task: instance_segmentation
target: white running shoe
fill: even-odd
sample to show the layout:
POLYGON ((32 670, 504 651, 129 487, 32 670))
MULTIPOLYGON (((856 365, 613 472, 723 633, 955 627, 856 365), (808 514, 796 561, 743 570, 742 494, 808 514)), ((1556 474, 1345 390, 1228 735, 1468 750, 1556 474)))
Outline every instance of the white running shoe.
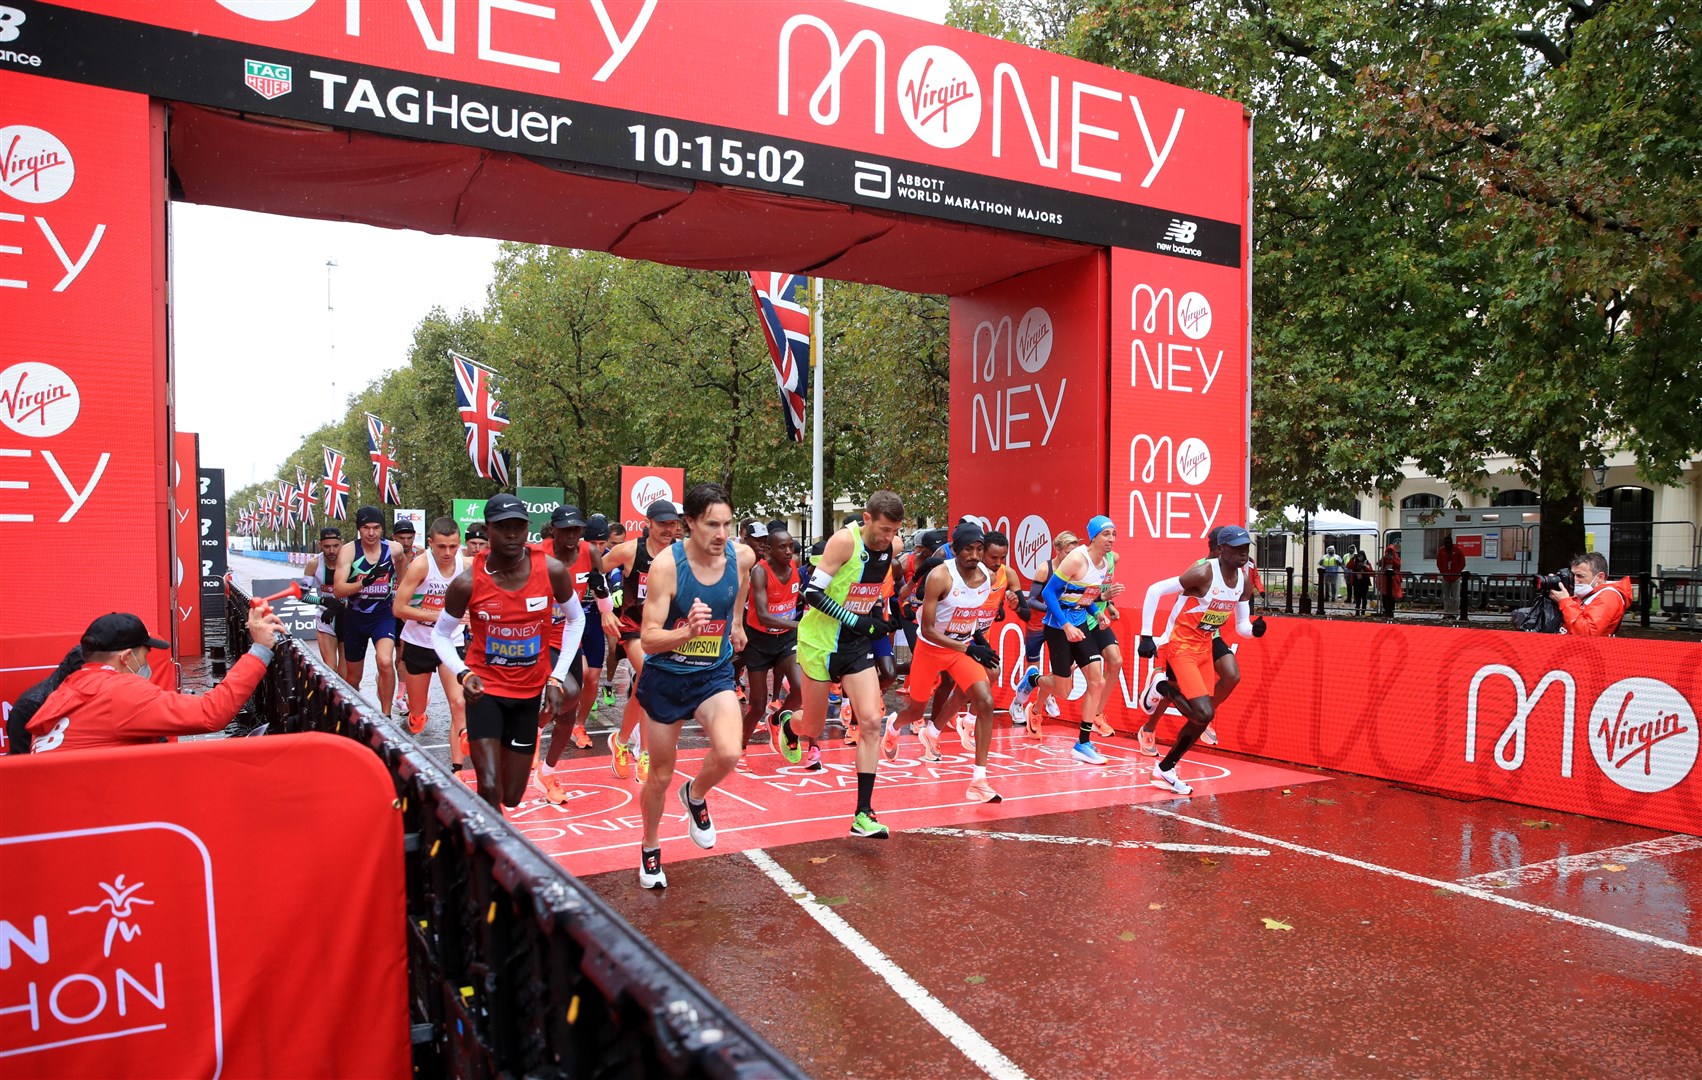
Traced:
POLYGON ((939 748, 939 732, 928 723, 916 723, 915 732, 922 746, 923 752, 922 756, 925 761, 941 761, 941 756, 939 748))
POLYGON ((1096 765, 1106 764, 1109 760, 1090 742, 1079 742, 1072 747, 1071 755, 1078 762, 1096 765))
POLYGON ((954 719, 954 725, 964 752, 972 755, 975 751, 975 728, 972 714, 966 713, 960 713, 954 719))
POLYGON ((1207 746, 1214 747, 1218 745, 1218 738, 1216 734, 1214 725, 1208 724, 1208 727, 1201 733, 1200 742, 1207 746))
POLYGON ((705 800, 694 804, 689 795, 689 790, 694 778, 687 776, 679 789, 679 800, 686 813, 688 834, 693 842, 702 849, 712 849, 716 841, 716 832, 705 800))
POLYGON ((1156 729, 1144 727, 1137 730, 1137 749, 1141 754, 1151 757, 1157 757, 1156 734, 1156 729))
POLYGON ((1061 713, 1056 695, 1047 698, 1046 714, 1049 718, 1056 719, 1061 718, 1061 713))
POLYGON ((1165 702, 1163 695, 1159 692, 1159 686, 1166 678, 1164 668, 1155 666, 1144 689, 1140 704, 1142 711, 1150 715, 1159 712, 1165 702))
POLYGON ((966 791, 965 800, 974 803, 994 803, 1002 801, 1002 797, 992 789, 986 779, 972 780, 966 791))
POLYGON ((1165 788, 1178 795, 1192 795, 1192 787, 1182 781, 1174 770, 1166 771, 1156 764, 1151 771, 1152 778, 1151 782, 1152 786, 1165 788))
POLYGON ((661 889, 667 887, 667 879, 662 867, 659 848, 653 852, 645 852, 641 847, 641 864, 639 872, 639 883, 643 889, 661 889))

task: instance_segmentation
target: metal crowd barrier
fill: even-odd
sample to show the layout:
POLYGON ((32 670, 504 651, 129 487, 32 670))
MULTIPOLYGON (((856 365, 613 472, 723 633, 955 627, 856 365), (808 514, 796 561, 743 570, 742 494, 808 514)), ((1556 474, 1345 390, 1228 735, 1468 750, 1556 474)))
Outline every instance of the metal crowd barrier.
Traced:
MULTIPOLYGON (((505 820, 293 638, 283 641, 247 709, 268 734, 320 731, 349 737, 373 749, 390 772, 403 816, 415 1076, 421 1077, 663 1077, 763 1078, 805 1076, 607 905, 507 824, 505 820)), ((249 595, 232 582, 227 617, 231 658, 248 649, 249 595)))

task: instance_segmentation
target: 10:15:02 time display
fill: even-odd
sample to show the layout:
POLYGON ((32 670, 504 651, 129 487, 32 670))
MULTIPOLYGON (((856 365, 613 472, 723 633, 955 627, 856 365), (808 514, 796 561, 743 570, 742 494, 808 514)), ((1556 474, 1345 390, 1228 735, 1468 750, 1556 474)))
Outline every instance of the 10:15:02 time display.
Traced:
POLYGON ((639 164, 651 162, 664 167, 697 170, 709 176, 716 171, 729 178, 759 179, 766 183, 805 186, 800 174, 805 163, 802 151, 765 145, 746 152, 741 141, 706 135, 687 141, 672 129, 664 127, 648 129, 646 125, 632 125, 627 129, 634 137, 634 159, 639 164))

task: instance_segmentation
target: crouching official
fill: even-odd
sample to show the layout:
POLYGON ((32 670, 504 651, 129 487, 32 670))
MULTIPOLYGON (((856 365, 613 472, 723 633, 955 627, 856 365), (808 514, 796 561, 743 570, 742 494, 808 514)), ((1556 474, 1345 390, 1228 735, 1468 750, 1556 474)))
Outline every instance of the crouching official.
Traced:
POLYGON ((286 632, 280 619, 266 608, 251 610, 247 626, 253 643, 218 686, 204 695, 188 695, 164 690, 149 681, 148 650, 169 648, 168 643, 150 635, 139 617, 126 613, 112 613, 95 618, 81 638, 84 665, 67 677, 48 697, 29 724, 32 754, 71 749, 131 746, 162 741, 167 737, 214 732, 229 724, 252 694, 269 665, 278 636, 286 632))

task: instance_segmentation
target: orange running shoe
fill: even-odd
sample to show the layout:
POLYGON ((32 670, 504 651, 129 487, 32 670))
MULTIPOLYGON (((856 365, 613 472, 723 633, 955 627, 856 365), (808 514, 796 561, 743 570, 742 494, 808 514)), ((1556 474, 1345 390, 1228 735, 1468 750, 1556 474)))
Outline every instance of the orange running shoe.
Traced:
POLYGON ((859 729, 856 721, 853 719, 845 723, 843 742, 845 746, 855 746, 859 740, 859 729))
POLYGON ((608 741, 611 755, 611 769, 617 778, 625 779, 629 776, 631 755, 627 746, 620 741, 618 730, 610 733, 608 741))
POLYGON ((464 761, 470 757, 470 740, 467 732, 464 727, 458 738, 460 755, 464 761))
POLYGON ((974 803, 994 803, 1002 801, 1002 797, 992 789, 986 779, 972 780, 965 793, 966 801, 974 803))
POLYGON ((422 713, 420 714, 408 713, 408 723, 410 732, 416 735, 420 734, 424 729, 427 723, 427 716, 422 713))
POLYGON ((574 747, 582 749, 588 748, 593 744, 584 726, 580 724, 575 724, 572 730, 572 740, 574 747))
POLYGON ((554 805, 561 805, 567 801, 568 796, 566 790, 552 772, 547 771, 541 763, 536 772, 539 787, 548 801, 554 805))
POLYGON ((635 776, 638 783, 642 784, 647 782, 650 769, 650 757, 647 751, 639 751, 635 776))

